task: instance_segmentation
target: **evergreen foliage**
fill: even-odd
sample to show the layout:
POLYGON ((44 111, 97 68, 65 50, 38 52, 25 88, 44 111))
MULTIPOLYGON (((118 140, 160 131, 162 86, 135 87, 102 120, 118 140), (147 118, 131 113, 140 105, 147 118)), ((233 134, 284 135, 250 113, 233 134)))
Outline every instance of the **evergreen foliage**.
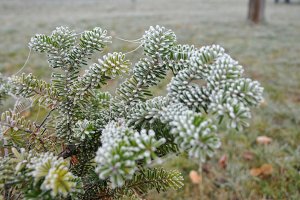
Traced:
POLYGON ((9 92, 8 87, 7 82, 6 82, 4 77, 3 77, 1 73, 0 74, 0 105, 2 105, 2 100, 4 100, 8 94, 8 90, 9 92))
POLYGON ((263 89, 258 82, 243 77, 243 67, 228 55, 222 47, 215 45, 198 48, 188 45, 178 44, 174 32, 163 27, 150 27, 139 41, 144 52, 144 56, 133 67, 131 76, 126 79, 113 94, 101 91, 101 87, 111 80, 129 73, 131 62, 125 58, 125 53, 117 52, 109 53, 87 68, 87 60, 97 51, 102 52, 111 39, 106 30, 97 27, 90 31, 85 31, 78 34, 66 27, 58 27, 49 35, 37 34, 30 41, 29 46, 33 51, 47 54, 49 65, 53 70, 50 82, 39 79, 31 74, 11 77, 7 79, 0 77, 0 100, 9 95, 19 98, 14 109, 2 113, 0 124, 1 155, 0 168, 0 191, 3 199, 119 199, 125 197, 140 199, 151 190, 164 191, 170 188, 179 189, 182 185, 183 178, 179 172, 152 167, 154 162, 163 159, 167 154, 185 152, 196 162, 205 162, 221 145, 217 128, 224 121, 229 128, 240 130, 248 126, 248 121, 251 116, 250 108, 259 104, 262 100, 263 89), (49 111, 41 123, 33 122, 25 118, 22 108, 26 100, 49 111), (170 73, 174 75, 167 87, 167 96, 152 97, 150 88, 156 85, 170 73))

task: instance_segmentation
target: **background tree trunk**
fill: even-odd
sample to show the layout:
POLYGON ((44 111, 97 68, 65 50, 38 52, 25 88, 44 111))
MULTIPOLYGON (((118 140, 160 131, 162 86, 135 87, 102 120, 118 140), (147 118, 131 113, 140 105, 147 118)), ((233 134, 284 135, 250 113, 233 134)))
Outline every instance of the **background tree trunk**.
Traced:
MULTIPOLYGON (((285 0, 285 3, 290 3, 290 0, 285 0)), ((280 0, 275 0, 275 3, 278 3, 279 1, 280 0)))
POLYGON ((264 16, 265 10, 265 0, 249 0, 248 16, 248 20, 249 20, 254 23, 257 24, 264 21, 265 19, 265 14, 264 16))

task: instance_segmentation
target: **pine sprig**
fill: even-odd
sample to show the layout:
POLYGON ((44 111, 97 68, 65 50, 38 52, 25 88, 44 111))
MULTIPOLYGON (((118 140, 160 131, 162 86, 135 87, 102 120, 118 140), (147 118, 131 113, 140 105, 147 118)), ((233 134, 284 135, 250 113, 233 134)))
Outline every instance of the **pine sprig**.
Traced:
POLYGON ((148 56, 153 58, 157 58, 158 57, 164 59, 168 58, 170 55, 170 49, 175 45, 176 41, 176 37, 175 33, 171 30, 168 30, 164 27, 157 26, 153 27, 151 26, 145 33, 143 36, 142 42, 144 49, 144 53, 148 56))
POLYGON ((81 80, 81 81, 86 88, 97 88, 101 85, 105 84, 108 79, 113 79, 119 76, 128 72, 128 68, 130 64, 128 60, 125 60, 125 55, 121 53, 116 53, 115 51, 115 53, 104 56, 103 59, 99 59, 98 62, 100 63, 96 63, 91 66, 90 67, 83 76, 81 80))
POLYGON ((123 187, 119 188, 114 191, 118 197, 126 195, 127 196, 136 195, 140 197, 146 194, 151 190, 154 189, 158 192, 162 192, 167 190, 168 189, 172 189, 176 190, 182 187, 183 185, 183 178, 181 174, 177 171, 176 170, 172 170, 168 171, 161 168, 155 168, 151 169, 143 169, 135 174, 131 181, 126 181, 126 182, 123 187))
POLYGON ((80 43, 72 48, 72 49, 69 56, 73 63, 77 65, 86 65, 87 63, 87 59, 90 59, 90 56, 96 51, 103 51, 107 43, 111 43, 111 37, 107 35, 107 31, 102 29, 99 27, 95 27, 93 30, 89 31, 84 31, 81 35, 80 39, 80 43))
POLYGON ((31 133, 33 128, 33 124, 23 116, 22 116, 18 113, 14 113, 10 111, 6 111, 1 114, 1 121, 2 125, 8 126, 9 127, 16 131, 21 130, 25 131, 23 132, 27 132, 31 133))
POLYGON ((155 62, 155 61, 154 61, 146 58, 142 59, 137 63, 133 69, 133 73, 139 82, 139 84, 142 84, 150 86, 157 85, 160 79, 164 78, 166 74, 166 70, 167 70, 165 65, 155 62))
POLYGON ((16 95, 26 98, 30 98, 34 101, 41 103, 39 104, 44 104, 47 106, 55 107, 58 102, 59 94, 58 90, 50 84, 45 81, 37 79, 37 77, 36 77, 31 74, 25 75, 24 73, 19 77, 15 76, 10 79, 10 82, 13 87, 10 88, 10 91, 16 95))
POLYGON ((155 137, 155 133, 152 129, 148 131, 144 129, 138 132, 126 126, 123 120, 116 122, 113 121, 106 126, 102 133, 101 140, 103 142, 102 146, 98 149, 96 158, 95 159, 98 165, 96 171, 99 175, 99 179, 105 179, 109 177, 113 188, 119 187, 123 185, 125 180, 131 179, 134 173, 137 169, 137 161, 142 160, 149 164, 153 158, 157 157, 156 152, 155 154, 156 149, 165 143, 165 139, 161 138, 157 140, 155 137))
POLYGON ((122 83, 118 89, 117 89, 115 98, 113 100, 113 107, 114 115, 121 117, 125 117, 129 109, 137 103, 141 101, 146 101, 147 97, 152 96, 148 86, 141 83, 133 76, 122 83))

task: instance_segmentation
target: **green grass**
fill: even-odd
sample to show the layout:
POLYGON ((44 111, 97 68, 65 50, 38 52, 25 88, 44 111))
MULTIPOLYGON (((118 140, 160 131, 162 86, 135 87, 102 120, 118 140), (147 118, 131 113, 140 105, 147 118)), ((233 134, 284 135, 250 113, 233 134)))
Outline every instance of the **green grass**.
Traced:
MULTIPOLYGON (((133 3, 128 0, 100 1, 90 0, 62 1, 15 0, 13 1, 0 1, 0 72, 9 75, 13 74, 22 66, 26 59, 29 51, 27 45, 30 37, 36 33, 48 33, 57 26, 66 25, 80 31, 96 26, 106 27, 114 35, 127 39, 138 39, 149 26, 158 24, 163 25, 174 30, 180 43, 194 44, 198 46, 216 43, 222 45, 232 57, 238 60, 245 68, 245 75, 261 82, 265 90, 266 105, 260 107, 253 110, 253 117, 250 127, 241 133, 219 130, 223 143, 216 156, 207 162, 204 166, 202 190, 202 197, 198 185, 191 184, 188 175, 191 170, 196 170, 200 167, 183 156, 172 159, 164 164, 170 168, 177 168, 182 172, 185 178, 185 185, 182 190, 148 195, 147 199, 300 199, 300 193, 300 89, 300 35, 299 4, 275 4, 271 1, 267 1, 266 10, 266 24, 254 26, 246 22, 247 6, 247 0, 153 0, 137 0, 133 3), (271 176, 264 178, 252 177, 249 172, 251 168, 260 166, 265 163, 273 165, 274 171, 271 176), (255 140, 258 135, 265 135, 274 139, 270 145, 264 146, 256 144, 255 140), (226 169, 221 169, 218 164, 218 159, 225 154, 228 158, 228 165, 226 169), (252 160, 246 160, 242 157, 244 152, 250 152, 254 155, 252 160)), ((41 77, 48 77, 49 70, 45 57, 33 53, 24 72, 31 72, 41 77)), ((134 49, 137 45, 113 39, 113 44, 108 51, 121 50, 125 52, 134 49)), ((165 94, 165 81, 154 91, 157 95, 165 94)), ((128 55, 135 62, 141 53, 128 55)), ((113 90, 116 86, 115 82, 112 87, 106 90, 113 90)))

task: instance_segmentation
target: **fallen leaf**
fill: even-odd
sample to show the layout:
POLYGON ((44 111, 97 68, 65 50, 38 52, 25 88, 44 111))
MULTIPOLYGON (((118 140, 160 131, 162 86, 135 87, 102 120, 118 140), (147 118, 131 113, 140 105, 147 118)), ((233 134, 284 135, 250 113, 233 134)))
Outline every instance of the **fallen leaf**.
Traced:
POLYGON ((225 169, 227 166, 227 157, 228 156, 224 155, 219 159, 218 163, 221 168, 225 169))
POLYGON ((193 170, 191 172, 190 170, 189 176, 193 184, 197 184, 201 183, 202 179, 201 175, 199 175, 197 171, 193 170))
POLYGON ((253 168, 250 170, 250 174, 253 176, 257 177, 260 176, 265 177, 271 175, 273 172, 273 168, 271 164, 263 164, 262 166, 257 168, 253 168))
POLYGON ((251 175, 256 177, 260 175, 261 173, 261 169, 259 168, 252 168, 250 171, 250 173, 251 175))
POLYGON ((265 164, 261 166, 262 175, 267 176, 272 174, 273 172, 273 168, 271 164, 265 164))
POLYGON ((272 141, 272 139, 266 136, 260 136, 256 138, 256 142, 259 144, 265 144, 263 145, 270 144, 272 141))
POLYGON ((248 161, 253 160, 254 156, 254 154, 252 152, 248 151, 247 151, 243 153, 243 158, 246 160, 250 160, 248 161))
POLYGON ((259 104, 259 106, 264 107, 266 107, 268 105, 266 101, 263 99, 259 104))

